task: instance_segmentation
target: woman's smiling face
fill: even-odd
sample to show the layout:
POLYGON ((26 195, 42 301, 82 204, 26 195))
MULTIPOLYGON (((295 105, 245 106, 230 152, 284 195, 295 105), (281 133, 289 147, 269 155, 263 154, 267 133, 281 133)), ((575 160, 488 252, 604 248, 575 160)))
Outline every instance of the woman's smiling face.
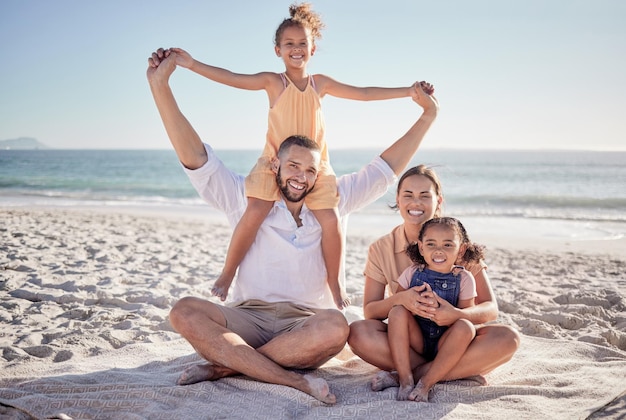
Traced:
POLYGON ((435 186, 431 180, 427 177, 422 175, 413 175, 404 179, 398 189, 396 200, 399 212, 405 223, 422 225, 426 221, 434 217, 439 206, 442 200, 437 194, 435 186))

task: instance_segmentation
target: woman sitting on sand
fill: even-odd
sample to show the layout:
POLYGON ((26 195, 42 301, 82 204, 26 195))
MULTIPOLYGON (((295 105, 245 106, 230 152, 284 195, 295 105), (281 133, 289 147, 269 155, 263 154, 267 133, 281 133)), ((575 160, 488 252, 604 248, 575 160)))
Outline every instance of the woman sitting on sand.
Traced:
MULTIPOLYGON (((348 342, 353 352, 367 362, 383 370, 372 379, 371 387, 376 392, 399 384, 391 354, 385 320, 393 306, 401 305, 416 315, 431 319, 441 326, 448 326, 460 319, 467 319, 477 326, 476 336, 459 361, 442 380, 451 380, 472 377, 486 385, 485 375, 497 367, 509 361, 519 346, 519 335, 512 327, 497 324, 479 325, 497 319, 498 309, 484 263, 457 262, 473 274, 476 281, 476 293, 475 306, 460 309, 439 298, 435 300, 423 297, 415 288, 396 293, 398 286, 397 280, 402 272, 413 263, 406 253, 407 246, 417 241, 423 223, 432 218, 441 216, 443 196, 440 182, 433 169, 420 165, 409 169, 402 175, 398 183, 395 209, 399 211, 404 222, 370 245, 365 271, 365 285, 363 306, 365 319, 351 323, 348 342), (386 288, 390 295, 385 297, 386 288)), ((413 351, 409 356, 415 380, 419 380, 432 364, 413 351)))

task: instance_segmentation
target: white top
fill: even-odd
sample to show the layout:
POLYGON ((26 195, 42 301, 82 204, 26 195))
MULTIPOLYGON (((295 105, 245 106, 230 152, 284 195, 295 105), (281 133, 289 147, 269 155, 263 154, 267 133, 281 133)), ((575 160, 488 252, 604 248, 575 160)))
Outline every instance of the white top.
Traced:
MULTIPOLYGON (((239 267, 238 274, 230 289, 228 302, 233 304, 250 299, 257 299, 269 302, 287 301, 313 308, 335 308, 326 280, 326 271, 321 248, 321 228, 313 213, 303 206, 301 213, 302 227, 298 226, 282 200, 276 203, 262 224, 252 245, 239 267)), ((195 170, 184 168, 192 184, 202 198, 211 206, 225 213, 232 228, 237 225, 247 206, 244 177, 233 172, 222 163, 209 145, 205 144, 208 160, 202 167, 195 170)), ((339 177, 337 181, 340 198, 339 209, 343 231, 346 232, 348 214, 364 207, 382 196, 396 180, 394 172, 383 159, 378 156, 358 172, 339 177)), ((345 275, 342 255, 342 267, 339 280, 345 285, 345 275)))

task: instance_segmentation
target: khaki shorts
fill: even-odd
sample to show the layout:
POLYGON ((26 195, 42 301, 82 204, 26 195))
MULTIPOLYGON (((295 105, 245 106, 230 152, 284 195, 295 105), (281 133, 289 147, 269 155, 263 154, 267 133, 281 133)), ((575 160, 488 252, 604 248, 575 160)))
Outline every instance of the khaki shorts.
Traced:
POLYGON ((257 348, 265 344, 275 337, 287 332, 300 329, 309 318, 316 314, 318 310, 305 307, 288 302, 282 302, 270 303, 259 300, 247 300, 233 307, 225 306, 217 306, 226 319, 226 328, 238 335, 252 347, 257 348))

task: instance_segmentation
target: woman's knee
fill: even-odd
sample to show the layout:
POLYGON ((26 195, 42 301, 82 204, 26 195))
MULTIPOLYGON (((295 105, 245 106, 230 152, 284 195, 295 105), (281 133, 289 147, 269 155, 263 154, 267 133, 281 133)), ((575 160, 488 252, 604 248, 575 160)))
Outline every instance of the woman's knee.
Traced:
POLYGON ((507 325, 489 325, 478 330, 477 334, 482 336, 487 339, 491 346, 499 349, 502 355, 506 357, 507 361, 511 359, 513 355, 518 349, 520 345, 520 336, 517 330, 507 325))
POLYGON ((353 321, 349 326, 349 335, 347 341, 350 347, 355 351, 361 348, 368 347, 369 343, 377 336, 379 332, 384 331, 383 327, 385 324, 378 320, 370 319, 366 319, 362 320, 353 321))
POLYGON ((509 326, 502 325, 498 330, 498 334, 499 344, 502 348, 507 349, 509 354, 509 360, 513 354, 517 351, 520 345, 520 336, 517 330, 509 326))

